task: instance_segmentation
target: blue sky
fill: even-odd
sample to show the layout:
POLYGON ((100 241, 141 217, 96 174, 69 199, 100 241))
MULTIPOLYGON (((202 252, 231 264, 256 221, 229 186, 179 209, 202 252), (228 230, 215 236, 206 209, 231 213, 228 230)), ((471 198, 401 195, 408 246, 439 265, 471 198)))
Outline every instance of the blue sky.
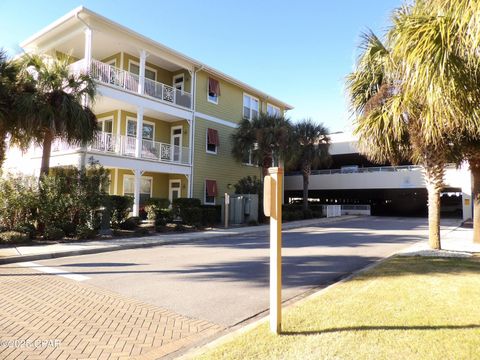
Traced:
POLYGON ((151 38, 212 66, 296 107, 288 115, 294 120, 309 117, 328 126, 331 131, 344 130, 351 122, 344 93, 344 77, 352 69, 357 52, 360 33, 368 28, 381 33, 388 25, 390 11, 401 4, 402 0, 319 0, 315 1, 257 0, 229 1, 215 0, 203 1, 185 0, 153 1, 145 0, 127 1, 87 0, 83 1, 65 0, 32 1, 18 0, 0 0, 0 47, 8 49, 11 54, 19 51, 18 43, 74 8, 82 5, 151 38))

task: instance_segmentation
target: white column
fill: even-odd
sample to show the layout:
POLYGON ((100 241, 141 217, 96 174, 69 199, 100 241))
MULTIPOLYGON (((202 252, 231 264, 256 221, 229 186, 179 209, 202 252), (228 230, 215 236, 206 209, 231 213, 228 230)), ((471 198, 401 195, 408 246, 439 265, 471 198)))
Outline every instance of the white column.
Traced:
POLYGON ((140 51, 139 68, 139 80, 138 91, 140 94, 144 94, 145 84, 145 67, 147 55, 147 53, 144 49, 140 51))
POLYGON ((185 175, 187 182, 187 197, 190 198, 192 197, 190 182, 191 184, 191 175, 189 174, 187 175, 185 175))
POLYGON ((133 212, 133 216, 139 216, 140 200, 140 191, 141 171, 139 170, 134 170, 134 201, 133 212))
POLYGON ((143 107, 139 106, 137 109, 136 140, 136 148, 135 155, 137 158, 141 158, 142 146, 143 125, 143 117, 144 111, 143 107))
POLYGON ((462 208, 463 220, 473 219, 473 210, 472 187, 472 176, 469 167, 468 163, 464 162, 459 170, 455 170, 460 172, 462 195, 462 208))
POLYGON ((84 57, 86 64, 87 68, 89 68, 92 60, 92 31, 90 28, 86 28, 84 31, 85 36, 85 40, 84 57))

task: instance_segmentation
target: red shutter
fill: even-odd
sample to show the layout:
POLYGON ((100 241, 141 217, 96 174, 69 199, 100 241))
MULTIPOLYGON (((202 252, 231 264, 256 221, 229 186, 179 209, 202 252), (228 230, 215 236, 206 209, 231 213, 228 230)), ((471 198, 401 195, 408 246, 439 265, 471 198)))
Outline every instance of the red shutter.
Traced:
POLYGON ((217 96, 220 96, 220 85, 217 79, 209 78, 209 93, 213 94, 217 96))
POLYGON ((217 185, 215 180, 206 180, 206 188, 207 196, 213 196, 213 197, 217 196, 217 185))
POLYGON ((219 146, 219 140, 218 131, 214 129, 208 128, 207 133, 207 140, 208 144, 212 145, 219 146))

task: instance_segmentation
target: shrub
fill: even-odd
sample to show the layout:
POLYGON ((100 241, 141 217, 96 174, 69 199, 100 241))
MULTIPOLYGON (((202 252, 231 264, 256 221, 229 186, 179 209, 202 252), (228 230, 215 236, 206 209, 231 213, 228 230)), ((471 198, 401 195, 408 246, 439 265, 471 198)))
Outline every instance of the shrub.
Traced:
POLYGON ((36 210, 38 206, 38 180, 32 177, 22 176, 16 176, 10 175, 4 178, 0 178, 0 228, 7 230, 13 230, 18 224, 33 223, 36 218, 36 210))
POLYGON ((44 239, 51 240, 59 240, 63 238, 64 238, 65 234, 63 230, 61 228, 53 227, 46 227, 44 231, 44 239))
POLYGON ((147 213, 147 218, 150 220, 154 220, 157 218, 157 214, 158 212, 169 208, 170 203, 169 199, 159 198, 151 198, 149 199, 148 199, 145 205, 145 209, 147 213))
POLYGON ((250 226, 256 226, 260 225, 257 223, 259 222, 253 219, 251 220, 249 220, 247 224, 250 226))
POLYGON ((25 224, 20 224, 15 226, 13 229, 13 231, 26 234, 28 235, 30 239, 33 239, 35 237, 35 233, 36 231, 35 226, 29 223, 23 223, 25 224))
POLYGON ((76 229, 75 234, 76 238, 80 240, 91 239, 95 238, 98 232, 96 229, 92 229, 87 226, 85 226, 79 225, 76 229))
POLYGON ((0 243, 11 244, 15 244, 29 242, 30 238, 28 234, 16 231, 6 231, 8 232, 4 232, 0 233, 0 243))
POLYGON ((66 236, 72 236, 77 234, 77 225, 71 222, 67 222, 63 224, 61 224, 61 228, 64 232, 66 236))
POLYGON ((201 207, 201 200, 196 198, 178 198, 173 200, 172 206, 175 208, 184 208, 201 207))
POLYGON ((303 219, 311 219, 313 218, 313 214, 312 210, 308 209, 304 209, 306 210, 302 210, 303 214, 303 219))
POLYGON ((181 212, 181 216, 183 221, 186 225, 195 226, 200 226, 202 223, 202 209, 199 207, 192 207, 190 208, 184 208, 181 212))
POLYGON ((219 205, 204 205, 201 207, 202 211, 202 224, 208 226, 212 226, 220 222, 221 220, 221 206, 219 205))
POLYGON ((256 176, 250 177, 252 176, 248 176, 243 178, 242 178, 234 185, 236 194, 257 194, 261 195, 263 191, 263 189, 262 180, 257 178, 256 176))
POLYGON ((105 206, 110 213, 111 225, 114 228, 119 228, 122 223, 126 221, 131 210, 133 206, 133 198, 128 196, 110 195, 106 197, 105 206))
POLYGON ((322 210, 318 211, 319 210, 316 210, 311 213, 313 213, 313 217, 316 218, 320 218, 324 217, 323 212, 322 210))
POLYGON ((120 224, 120 228, 124 230, 135 230, 137 227, 139 223, 139 218, 137 217, 131 217, 127 219, 120 224))

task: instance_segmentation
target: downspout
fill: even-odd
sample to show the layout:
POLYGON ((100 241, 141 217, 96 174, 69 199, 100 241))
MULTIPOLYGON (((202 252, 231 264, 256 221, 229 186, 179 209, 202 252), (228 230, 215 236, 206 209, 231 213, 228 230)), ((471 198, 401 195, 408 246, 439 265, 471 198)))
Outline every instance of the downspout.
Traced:
POLYGON ((194 69, 193 73, 192 92, 192 98, 193 96, 192 102, 193 106, 192 119, 192 125, 190 130, 191 134, 191 163, 190 194, 193 198, 193 194, 194 186, 193 188, 194 178, 194 168, 195 148, 194 143, 195 145, 195 134, 196 102, 196 95, 197 73, 205 68, 202 64, 202 66, 196 70, 194 69))
MULTIPOLYGON (((86 146, 82 146, 81 153, 80 164, 79 164, 81 169, 83 169, 86 167, 86 163, 87 159, 86 160, 87 152, 87 148, 86 146)), ((92 30, 90 26, 79 16, 79 12, 76 12, 75 16, 77 20, 78 20, 85 25, 86 28, 91 32, 92 30)), ((88 100, 86 97, 84 100, 84 105, 87 106, 88 106, 88 100)), ((88 68, 90 65, 91 64, 88 64, 88 68)))

